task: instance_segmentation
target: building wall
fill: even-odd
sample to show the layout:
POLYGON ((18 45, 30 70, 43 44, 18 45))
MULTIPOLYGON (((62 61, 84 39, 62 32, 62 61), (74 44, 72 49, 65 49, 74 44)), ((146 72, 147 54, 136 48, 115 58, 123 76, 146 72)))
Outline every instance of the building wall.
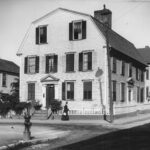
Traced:
MULTIPOLYGON (((141 80, 136 80, 136 70, 135 66, 132 66, 132 78, 134 81, 135 82, 133 87, 132 88, 133 95, 131 101, 128 100, 128 85, 129 87, 127 80, 128 82, 129 76, 128 77, 129 70, 128 72, 129 64, 130 62, 125 61, 125 74, 123 77, 121 74, 121 62, 122 60, 117 59, 117 71, 116 73, 112 73, 112 80, 115 80, 117 82, 116 89, 117 87, 116 101, 114 101, 114 113, 117 114, 133 112, 138 111, 136 110, 140 109, 140 106, 145 104, 146 103, 145 94, 144 95, 144 100, 141 104, 141 102, 137 102, 137 87, 142 88, 144 88, 144 93, 145 91, 145 78, 143 83, 141 80), (121 84, 122 82, 125 83, 125 101, 123 102, 121 102, 121 84)), ((112 63, 112 58, 111 60, 111 65, 112 63)))
POLYGON ((146 77, 146 73, 145 76, 145 101, 148 103, 150 103, 150 65, 148 63, 148 67, 145 69, 148 70, 149 74, 148 72, 148 80, 146 77), (148 87, 149 88, 148 92, 149 90, 148 95, 148 96, 147 98, 146 88, 148 87))
POLYGON ((6 93, 10 94, 11 92, 11 83, 17 81, 14 79, 19 78, 18 76, 14 75, 13 75, 6 73, 6 87, 3 87, 2 84, 2 73, 0 73, 0 92, 5 93, 6 93))
POLYGON ((58 11, 58 12, 43 20, 32 25, 29 31, 28 36, 22 49, 23 54, 21 57, 22 66, 24 66, 24 57, 31 55, 35 55, 40 56, 40 65, 39 73, 30 75, 28 74, 24 74, 24 67, 21 67, 20 72, 20 88, 21 86, 20 93, 20 97, 21 101, 27 101, 27 82, 36 82, 35 96, 36 100, 40 100, 44 106, 44 100, 43 93, 45 90, 41 82, 41 79, 46 76, 45 71, 45 54, 55 53, 58 57, 58 72, 51 75, 59 79, 58 86, 58 99, 62 100, 62 83, 66 80, 75 80, 75 100, 69 102, 69 106, 70 110, 75 110, 96 109, 101 110, 101 100, 105 101, 106 106, 107 104, 107 100, 105 80, 106 80, 106 54, 105 41, 103 37, 96 27, 95 25, 89 17, 76 14, 68 13, 69 12, 58 11), (87 35, 85 40, 73 41, 69 41, 69 22, 74 20, 86 20, 87 24, 87 35), (85 50, 92 50, 93 55, 92 56, 93 63, 92 64, 92 71, 82 72, 78 71, 79 53, 85 50), (35 44, 35 28, 40 25, 48 25, 47 34, 48 44, 38 45, 35 44), (92 101, 83 101, 83 80, 92 80, 92 92, 93 98, 92 96, 92 101), (66 73, 66 52, 75 52, 75 73, 66 73), (104 71, 101 77, 100 76, 101 82, 95 75, 98 67, 104 71), (100 91, 100 81, 102 87, 102 91, 100 91))

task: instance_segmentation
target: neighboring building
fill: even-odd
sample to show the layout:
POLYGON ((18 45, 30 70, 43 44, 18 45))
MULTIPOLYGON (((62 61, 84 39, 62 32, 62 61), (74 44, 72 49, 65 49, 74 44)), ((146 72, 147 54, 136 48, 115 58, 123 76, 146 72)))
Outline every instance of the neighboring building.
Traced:
POLYGON ((142 48, 138 49, 139 52, 147 64, 149 66, 146 67, 145 80, 145 96, 146 102, 150 102, 150 47, 149 46, 145 46, 145 48, 142 48))
POLYGON ((135 113, 139 109, 139 106, 144 105, 145 100, 144 97, 144 73, 146 65, 134 45, 111 29, 111 18, 112 14, 111 11, 105 8, 94 12, 94 18, 90 15, 62 8, 59 8, 32 22, 30 27, 17 53, 17 55, 21 57, 22 66, 20 70, 20 97, 21 101, 33 100, 37 100, 41 102, 43 106, 43 109, 49 107, 50 100, 57 99, 64 101, 69 101, 70 114, 75 115, 102 115, 104 106, 108 115, 110 113, 109 92, 109 68, 110 68, 107 55, 107 42, 110 50, 111 62, 112 97, 114 105, 113 106, 115 114, 135 113), (139 90, 141 94, 139 96, 139 90))
POLYGON ((20 78, 19 77, 19 66, 17 66, 14 62, 2 59, 0 59, 0 92, 3 93, 7 94, 11 94, 11 88, 12 90, 11 84, 12 82, 16 82, 16 79, 20 78))

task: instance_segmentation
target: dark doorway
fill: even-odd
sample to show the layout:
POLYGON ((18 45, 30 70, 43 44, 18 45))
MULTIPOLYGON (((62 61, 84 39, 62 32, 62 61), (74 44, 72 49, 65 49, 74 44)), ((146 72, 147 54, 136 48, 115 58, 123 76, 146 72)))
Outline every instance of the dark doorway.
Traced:
POLYGON ((54 92, 55 87, 54 89, 54 84, 48 84, 46 87, 46 107, 48 108, 50 104, 51 101, 54 100, 55 96, 55 90, 54 92))

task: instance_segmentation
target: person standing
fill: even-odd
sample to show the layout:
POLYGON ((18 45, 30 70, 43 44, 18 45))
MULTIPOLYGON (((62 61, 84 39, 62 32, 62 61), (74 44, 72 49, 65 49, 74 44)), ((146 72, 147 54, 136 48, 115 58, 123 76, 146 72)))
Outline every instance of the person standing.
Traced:
POLYGON ((64 107, 63 114, 61 120, 69 120, 69 115, 68 114, 69 110, 68 106, 68 102, 67 101, 64 107))

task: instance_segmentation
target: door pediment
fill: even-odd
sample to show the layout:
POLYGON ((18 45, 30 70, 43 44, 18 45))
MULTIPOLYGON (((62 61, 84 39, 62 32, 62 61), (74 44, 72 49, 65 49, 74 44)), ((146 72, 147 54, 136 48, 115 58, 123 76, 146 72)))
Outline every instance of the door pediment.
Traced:
POLYGON ((46 82, 55 81, 59 81, 59 79, 49 74, 49 75, 44 76, 46 77, 41 78, 41 82, 46 82))

